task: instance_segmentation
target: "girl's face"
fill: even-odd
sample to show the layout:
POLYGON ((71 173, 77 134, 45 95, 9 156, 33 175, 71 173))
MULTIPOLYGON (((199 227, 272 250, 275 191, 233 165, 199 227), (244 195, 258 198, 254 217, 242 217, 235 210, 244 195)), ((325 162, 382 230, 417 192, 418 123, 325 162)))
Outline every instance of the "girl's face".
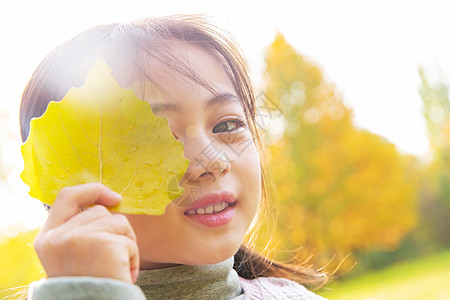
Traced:
POLYGON ((174 136, 184 144, 184 155, 191 162, 179 184, 185 189, 182 196, 166 207, 166 213, 160 216, 132 215, 127 216, 136 234, 140 251, 141 269, 160 268, 174 264, 213 264, 227 259, 237 251, 256 213, 261 193, 261 173, 258 154, 252 139, 241 103, 221 63, 202 48, 190 44, 175 43, 169 52, 192 68, 197 75, 209 82, 214 89, 213 92, 201 86, 154 61, 147 63, 146 69, 158 87, 159 92, 152 88, 150 82, 132 84, 133 88, 138 97, 150 102, 156 115, 166 117, 174 136))

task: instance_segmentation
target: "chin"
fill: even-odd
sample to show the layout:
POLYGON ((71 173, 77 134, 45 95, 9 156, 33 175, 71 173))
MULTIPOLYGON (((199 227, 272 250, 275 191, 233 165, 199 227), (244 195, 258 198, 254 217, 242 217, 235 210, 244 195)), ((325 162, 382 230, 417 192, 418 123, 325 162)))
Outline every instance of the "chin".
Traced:
POLYGON ((195 255, 190 256, 188 262, 182 263, 189 265, 205 265, 216 264, 224 261, 228 259, 233 256, 238 250, 240 246, 240 243, 235 245, 228 245, 224 247, 206 247, 198 250, 195 255))

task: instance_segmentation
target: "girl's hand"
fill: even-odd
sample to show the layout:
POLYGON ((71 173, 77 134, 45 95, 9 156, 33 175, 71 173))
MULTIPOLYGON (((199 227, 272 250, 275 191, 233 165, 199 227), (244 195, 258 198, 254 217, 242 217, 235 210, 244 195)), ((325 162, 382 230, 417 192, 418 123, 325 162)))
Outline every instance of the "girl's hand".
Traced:
POLYGON ((121 201, 121 196, 99 183, 90 183, 72 187, 62 188, 50 210, 47 221, 34 241, 34 247, 48 277, 71 276, 83 276, 106 277, 125 281, 131 283, 135 283, 139 268, 139 254, 134 232, 126 217, 119 214, 111 214, 105 206, 117 205, 121 201), (81 209, 93 205, 83 212, 81 209))

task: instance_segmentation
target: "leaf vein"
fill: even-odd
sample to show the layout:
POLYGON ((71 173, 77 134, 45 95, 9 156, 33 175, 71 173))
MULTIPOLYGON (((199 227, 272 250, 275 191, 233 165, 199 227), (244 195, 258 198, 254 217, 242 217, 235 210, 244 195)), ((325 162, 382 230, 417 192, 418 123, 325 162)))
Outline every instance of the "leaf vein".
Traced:
MULTIPOLYGON (((108 137, 114 130, 117 126, 122 118, 123 114, 122 112, 118 118, 117 118, 115 123, 113 125, 108 133, 104 135, 104 137, 108 137)), ((124 98, 123 96, 118 102, 120 103, 124 98)))
POLYGON ((61 123, 62 128, 67 136, 70 142, 71 146, 72 149, 75 154, 77 160, 80 165, 86 172, 90 173, 86 168, 82 162, 82 161, 73 143, 73 141, 70 134, 69 133, 66 128, 62 117, 60 111, 58 111, 58 115, 61 123))
POLYGON ((43 133, 48 145, 49 145, 50 148, 56 156, 61 167, 66 173, 67 176, 68 174, 68 178, 69 178, 77 185, 80 183, 74 178, 73 178, 64 165, 60 158, 58 154, 50 142, 45 131, 43 133))
POLYGON ((106 159, 105 158, 104 164, 108 163, 108 162, 116 156, 120 150, 125 144, 126 141, 136 127, 136 120, 135 120, 132 127, 128 132, 126 136, 124 137, 119 145, 113 153, 106 159))
POLYGON ((91 140, 88 134, 83 125, 83 122, 80 120, 79 115, 78 113, 75 113, 75 115, 80 126, 86 138, 93 146, 97 147, 98 145, 91 140))
POLYGON ((140 161, 141 153, 142 155, 143 150, 141 150, 145 147, 141 147, 138 156, 136 160, 135 169, 128 182, 124 189, 120 192, 121 196, 130 186, 132 181, 137 174, 138 172, 138 165, 140 161))

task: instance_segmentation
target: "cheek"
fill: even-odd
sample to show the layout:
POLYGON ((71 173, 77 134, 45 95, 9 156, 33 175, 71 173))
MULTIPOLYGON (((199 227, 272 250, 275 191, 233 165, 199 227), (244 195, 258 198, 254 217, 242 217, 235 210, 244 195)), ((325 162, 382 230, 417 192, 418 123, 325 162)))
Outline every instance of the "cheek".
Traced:
POLYGON ((245 151, 242 151, 238 158, 240 164, 242 164, 245 168, 248 175, 252 177, 250 178, 257 181, 260 184, 261 171, 259 154, 258 153, 254 144, 252 143, 245 148, 245 151))
POLYGON ((252 211, 253 215, 255 214, 261 197, 261 170, 259 156, 255 147, 252 143, 245 152, 244 150, 236 162, 238 165, 236 166, 238 174, 236 179, 240 181, 240 184, 243 190, 243 194, 246 196, 249 208, 252 211))

